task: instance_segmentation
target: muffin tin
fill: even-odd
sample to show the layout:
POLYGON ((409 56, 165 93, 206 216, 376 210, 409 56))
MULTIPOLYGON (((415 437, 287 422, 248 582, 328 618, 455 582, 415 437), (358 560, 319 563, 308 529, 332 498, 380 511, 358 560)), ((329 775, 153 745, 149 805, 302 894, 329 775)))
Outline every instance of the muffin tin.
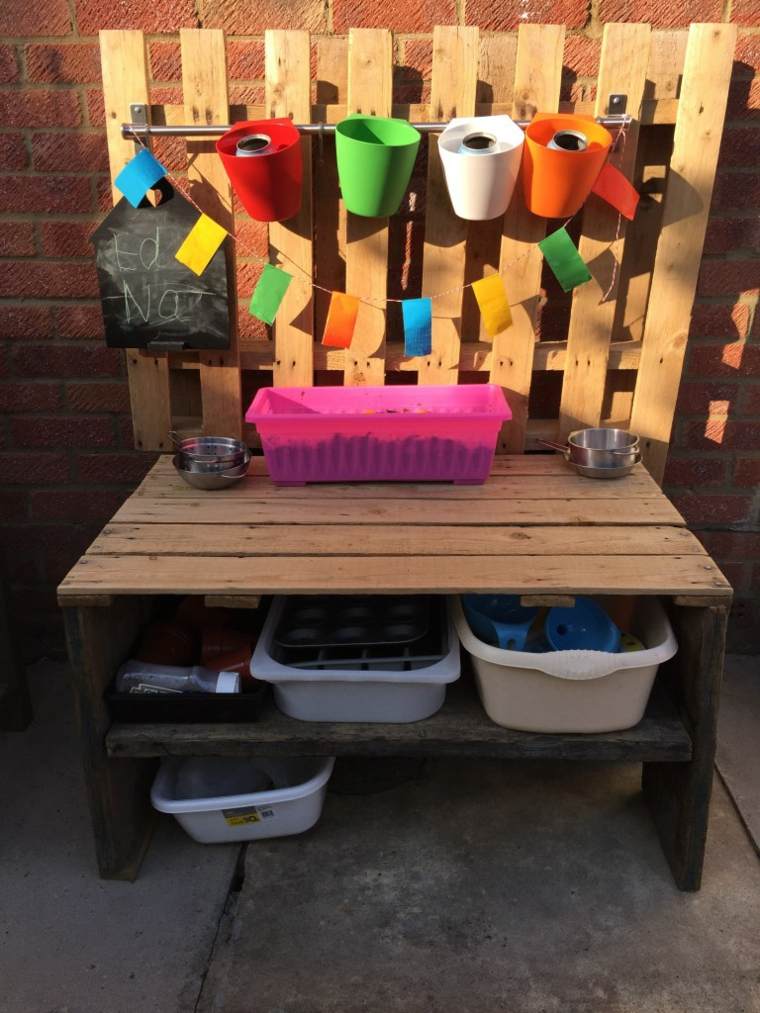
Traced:
POLYGON ((358 598, 347 596, 320 598, 297 596, 288 599, 274 636, 274 642, 278 647, 289 650, 324 648, 359 648, 410 645, 424 637, 429 630, 431 610, 429 596, 412 597, 372 596, 358 598))

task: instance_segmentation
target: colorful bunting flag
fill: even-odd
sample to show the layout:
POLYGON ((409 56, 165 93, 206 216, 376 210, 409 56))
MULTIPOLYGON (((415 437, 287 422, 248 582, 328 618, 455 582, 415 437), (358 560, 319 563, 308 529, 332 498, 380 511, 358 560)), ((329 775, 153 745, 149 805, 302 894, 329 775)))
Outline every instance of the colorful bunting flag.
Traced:
POLYGON ((473 283, 472 288, 480 309, 482 320, 487 333, 492 337, 511 326, 512 320, 510 309, 502 278, 499 274, 494 274, 473 283))
POLYGON ((624 174, 614 166, 607 162, 603 167, 591 191, 599 196, 628 219, 632 221, 635 216, 639 200, 639 194, 624 174))
POLYGON ((157 182, 166 175, 166 170, 147 148, 142 149, 137 153, 115 178, 114 184, 134 208, 138 207, 148 190, 157 182))
POLYGON ((175 255, 175 259, 186 266, 194 273, 200 276, 206 268, 219 247, 228 234, 225 229, 205 214, 201 214, 175 255))
POLYGON ((432 348, 432 302, 430 298, 406 299, 401 303, 404 329, 404 352, 406 356, 418 356, 431 354, 432 348))
POLYGON ((249 306, 249 314, 270 325, 273 324, 278 310, 286 291, 292 280, 292 275, 270 264, 266 264, 252 295, 249 306))
POLYGON ((324 346, 347 349, 351 344, 359 307, 359 299, 353 296, 336 292, 332 292, 322 340, 324 346))
POLYGON ((564 291, 570 291, 575 287, 590 280, 591 276, 586 265, 565 228, 561 227, 538 244, 547 262, 564 291))

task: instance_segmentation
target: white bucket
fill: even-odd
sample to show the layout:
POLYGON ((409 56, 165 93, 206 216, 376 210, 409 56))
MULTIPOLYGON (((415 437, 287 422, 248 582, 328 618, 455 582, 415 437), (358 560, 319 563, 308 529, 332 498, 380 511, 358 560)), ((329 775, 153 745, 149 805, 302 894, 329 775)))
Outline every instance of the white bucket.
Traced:
POLYGON ((319 820, 329 779, 334 765, 334 758, 252 758, 191 757, 183 759, 173 758, 164 760, 154 781, 150 800, 157 811, 172 814, 193 840, 205 843, 217 843, 287 836, 303 833, 319 820))
POLYGON ((503 215, 509 205, 519 173, 524 137, 522 129, 507 115, 460 118, 453 119, 439 137, 438 144, 449 194, 455 213, 461 218, 474 221, 489 220, 503 215), (475 134, 492 138, 493 142, 488 148, 468 150, 464 142, 475 134))
POLYGON ((487 644, 474 635, 465 616, 460 600, 458 596, 449 602, 461 643, 472 658, 479 694, 486 713, 497 724, 517 730, 553 733, 571 732, 598 733, 625 729, 636 725, 643 716, 659 665, 676 655, 677 642, 662 605, 657 598, 642 597, 637 600, 631 632, 646 646, 644 650, 625 653, 576 650, 535 653, 505 650, 487 644))

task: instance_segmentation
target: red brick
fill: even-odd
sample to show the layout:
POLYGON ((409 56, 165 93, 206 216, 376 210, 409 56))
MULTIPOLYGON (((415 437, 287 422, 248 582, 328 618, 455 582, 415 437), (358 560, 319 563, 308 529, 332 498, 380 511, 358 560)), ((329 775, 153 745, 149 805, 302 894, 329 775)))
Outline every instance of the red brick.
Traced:
POLYGON ((0 45, 0 83, 10 83, 18 80, 18 61, 15 48, 9 45, 0 45))
POLYGON ((750 584, 751 569, 749 565, 743 562, 726 562, 724 561, 720 563, 720 568, 726 578, 729 582, 736 593, 748 592, 750 584))
POLYGON ((0 256, 23 257, 35 255, 34 227, 31 222, 3 222, 3 230, 0 234, 0 256))
POLYGON ((403 51, 403 58, 404 62, 401 68, 404 77, 420 77, 424 80, 430 80, 432 76, 432 58, 433 54, 432 39, 411 39, 404 42, 403 51))
POLYGON ((738 390, 738 384, 722 383, 716 381, 706 382, 695 382, 683 381, 679 390, 677 412, 687 414, 716 415, 730 411, 736 401, 738 390), (720 405, 726 405, 725 409, 721 409, 720 405))
POLYGON ((59 384, 47 382, 5 382, 0 384, 0 411, 7 413, 16 412, 25 412, 48 411, 58 409, 61 405, 62 398, 59 384))
POLYGON ((734 468, 734 485, 744 487, 755 487, 760 486, 760 459, 752 458, 742 458, 735 461, 734 468))
POLYGON ((149 46, 149 54, 151 78, 155 81, 181 81, 181 48, 179 42, 163 42, 153 42, 149 46))
POLYGON ((34 3, 27 0, 4 0, 0 6, 0 35, 12 37, 41 36, 54 36, 67 35, 71 29, 71 21, 66 0, 47 0, 43 3, 34 3))
POLYGON ((668 459, 664 481, 666 487, 675 486, 694 487, 724 483, 726 474, 726 463, 723 459, 703 458, 681 458, 671 455, 668 459))
POLYGON ((42 224, 42 241, 44 256, 65 258, 84 257, 92 258, 93 254, 93 248, 89 241, 89 237, 95 227, 93 223, 67 222, 46 222, 42 224))
POLYGON ((751 77, 755 71, 760 71, 760 34, 740 36, 737 42, 735 53, 734 76, 745 75, 751 77))
POLYGON ((736 449, 753 451, 760 447, 760 422, 742 421, 719 417, 687 423, 683 430, 683 434, 678 443, 694 449, 707 450, 721 450, 728 451, 736 449))
POLYGON ((29 164, 29 157, 24 138, 21 134, 9 133, 3 133, 0 148, 0 171, 13 171, 25 169, 29 164))
POLYGON ((264 46, 263 42, 251 40, 252 41, 227 41, 227 49, 228 75, 230 79, 249 80, 258 80, 264 78, 264 46))
POLYGON ((693 346, 689 358, 689 374, 693 376, 704 376, 729 377, 760 375, 760 347, 738 341, 721 345, 701 345, 693 346))
POLYGON ((0 520, 4 523, 13 520, 21 520, 25 519, 28 513, 28 496, 26 490, 5 490, 0 490, 0 520))
POLYGON ((756 217, 728 218, 714 218, 709 219, 704 249, 705 254, 721 254, 744 251, 751 253, 760 249, 760 220, 756 217))
POLYGON ((744 418, 750 416, 760 416, 760 383, 744 384, 739 392, 738 400, 736 404, 735 413, 739 417, 744 418))
POLYGON ((139 29, 152 33, 173 33, 184 27, 198 27, 198 20, 194 11, 193 0, 76 0, 76 16, 80 35, 95 35, 102 29, 139 29))
POLYGON ((96 210, 106 213, 113 207, 113 202, 112 187, 110 177, 105 175, 101 176, 93 175, 92 179, 94 183, 96 210))
POLYGON ((677 509, 681 512, 689 524, 700 524, 737 523, 745 520, 749 517, 752 505, 752 496, 726 495, 727 494, 703 495, 685 494, 674 496, 672 500, 677 509))
POLYGON ((238 257, 254 256, 261 257, 266 257, 268 253, 268 229, 266 223, 254 221, 248 218, 236 219, 237 250, 238 257))
POLYGON ((81 453, 77 455, 78 481, 96 484, 125 484, 133 487, 142 480, 155 460, 153 455, 140 452, 111 453, 89 454, 81 453))
POLYGON ((69 83, 80 84, 98 82, 102 79, 98 45, 74 43, 57 45, 43 44, 34 44, 26 47, 26 64, 28 81, 41 83, 69 83))
POLYGON ((89 212, 92 206, 92 197, 89 179, 75 176, 49 176, 44 177, 8 175, 0 177, 0 211, 14 213, 42 213, 61 212, 66 213, 89 212))
POLYGON ((760 107, 760 75, 750 81, 741 79, 732 81, 729 91, 727 110, 727 117, 729 121, 733 119, 756 119, 756 112, 760 107))
POLYGON ((267 325, 250 315, 248 311, 248 301, 240 301, 238 311, 238 321, 239 333, 241 337, 253 341, 268 340, 268 332, 267 325))
POLYGON ((736 24, 752 28, 756 28, 760 26, 760 9, 758 6, 758 0, 732 0, 730 20, 736 24))
POLYGON ((733 306, 701 303, 698 299, 694 307, 690 330, 690 337, 727 338, 746 338, 749 333, 751 318, 749 305, 745 303, 737 303, 733 306))
POLYGON ((6 580, 16 583, 33 584, 39 581, 41 572, 39 564, 39 547, 36 537, 39 527, 23 524, 4 525, 0 531, 0 552, 3 562, 3 573, 6 580))
POLYGON ((702 262, 698 285, 698 295, 706 296, 738 295, 742 294, 753 295, 760 291, 760 260, 707 260, 702 262))
POLYGON ((76 303, 66 305, 56 306, 53 310, 55 325, 55 333, 58 337, 72 339, 100 339, 104 337, 104 330, 101 305, 99 303, 92 305, 76 303))
POLYGON ((155 104, 168 104, 183 105, 183 95, 181 86, 159 86, 151 85, 150 90, 150 101, 155 104))
POLYGON ((105 126, 105 115, 104 100, 102 90, 85 90, 85 104, 87 112, 87 122, 92 126, 105 126))
POLYGON ((599 19, 603 22, 647 22, 658 28, 685 27, 694 22, 718 22, 722 20, 722 6, 720 0, 671 0, 665 4, 660 0, 600 0, 599 19))
POLYGON ((0 275, 0 296, 17 297, 52 298, 91 297, 98 295, 97 276, 94 263, 38 262, 7 261, 0 275))
POLYGON ((38 345, 28 344, 19 344, 14 351, 13 362, 15 374, 20 377, 45 377, 76 378, 92 376, 115 376, 119 374, 121 365, 121 356, 118 350, 108 348, 104 346, 49 344, 38 345))
POLYGON ((261 105, 264 103, 265 93, 263 84, 240 85, 232 83, 229 89, 229 99, 231 104, 236 105, 261 105))
POLYGON ((29 305, 19 306, 6 305, 0 305, 0 339, 20 340, 33 339, 41 339, 51 336, 53 332, 52 314, 49 307, 29 305))
POLYGON ((188 163, 188 153, 186 139, 181 137, 156 137, 153 142, 152 149, 155 156, 170 173, 184 173, 188 163))
POLYGON ((32 152, 33 168, 40 172, 60 173, 63 167, 68 172, 107 172, 109 167, 106 139, 102 133, 37 133, 32 136, 32 152))
MULTIPOLYGON (((321 0, 262 0, 256 4, 242 3, 237 0, 198 0, 197 7, 201 24, 207 28, 223 28, 227 33, 235 35, 261 35, 265 27, 271 29, 304 29, 319 33, 327 32, 325 5, 321 0)), ((336 23, 333 31, 342 31, 336 23)), ((358 21, 354 18, 350 24, 359 25, 358 21)))
POLYGON ((598 74, 601 42, 597 39, 591 39, 581 35, 575 36, 566 36, 564 55, 564 67, 580 77, 593 77, 598 74))
POLYGON ((129 412, 130 407, 128 386, 126 382, 120 383, 94 381, 86 383, 66 383, 67 404, 78 412, 129 412))
MULTIPOLYGON (((495 4, 487 0, 467 0, 465 7, 465 24, 475 25, 486 31, 508 31, 516 29, 520 23, 524 23, 525 5, 518 0, 510 0, 504 3, 495 4)), ((533 0, 529 5, 529 21, 537 23, 565 24, 569 28, 580 28, 587 22, 590 6, 585 0, 533 0)), ((430 16, 424 20, 424 27, 414 27, 405 29, 411 31, 430 31, 435 24, 456 24, 456 15, 447 9, 445 17, 439 17, 435 5, 431 3, 426 12, 430 16)), ((381 5, 371 5, 379 12, 384 11, 381 5)), ((408 8, 411 13, 415 10, 414 5, 410 4, 408 8)), ((350 10, 350 3, 346 0, 347 9, 350 10)))
POLYGON ((0 453, 0 467, 3 483, 10 485, 46 485, 69 481, 69 460, 66 454, 34 451, 21 453, 0 453))
POLYGON ((719 164, 721 169, 733 167, 745 168, 756 164, 760 159, 760 130, 753 127, 727 127, 724 132, 721 146, 719 164))
POLYGON ((718 560, 727 559, 760 559, 760 533, 752 532, 728 531, 698 531, 697 536, 704 546, 708 553, 718 560))
POLYGON ((15 90, 0 93, 0 121, 5 128, 12 127, 32 128, 37 127, 77 127, 83 122, 77 94, 69 91, 27 90, 15 90))
POLYGON ((56 490, 53 496, 49 490, 35 490, 30 495, 30 517, 35 520, 69 521, 75 523, 86 523, 105 524, 122 504, 128 494, 128 490, 111 490, 91 488, 85 491, 79 491, 62 489, 56 490))
POLYGON ((24 417, 12 417, 11 422, 11 434, 16 445, 20 447, 40 448, 71 447, 107 447, 113 445, 115 436, 112 421, 106 417, 88 417, 76 418, 59 415, 47 417, 34 416, 24 417))

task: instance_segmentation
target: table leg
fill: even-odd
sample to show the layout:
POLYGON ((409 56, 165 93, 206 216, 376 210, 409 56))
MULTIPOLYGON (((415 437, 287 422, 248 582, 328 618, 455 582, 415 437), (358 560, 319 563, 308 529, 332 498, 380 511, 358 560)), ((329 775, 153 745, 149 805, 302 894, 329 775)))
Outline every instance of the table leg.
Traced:
POLYGON ((111 759, 106 753, 105 738, 110 722, 103 692, 127 654, 140 628, 148 619, 148 601, 138 598, 115 598, 108 607, 63 608, 83 754, 83 763, 99 869, 101 878, 135 880, 151 835, 153 819, 149 798, 150 783, 156 766, 155 761, 111 759))
POLYGON ((726 607, 674 607, 672 619, 679 646, 678 654, 662 675, 669 681, 692 737, 693 755, 688 763, 645 763, 643 771, 643 792, 657 828, 663 849, 668 860, 677 886, 683 891, 695 891, 700 889, 706 838, 716 745, 718 706, 723 669, 727 615, 726 607))

